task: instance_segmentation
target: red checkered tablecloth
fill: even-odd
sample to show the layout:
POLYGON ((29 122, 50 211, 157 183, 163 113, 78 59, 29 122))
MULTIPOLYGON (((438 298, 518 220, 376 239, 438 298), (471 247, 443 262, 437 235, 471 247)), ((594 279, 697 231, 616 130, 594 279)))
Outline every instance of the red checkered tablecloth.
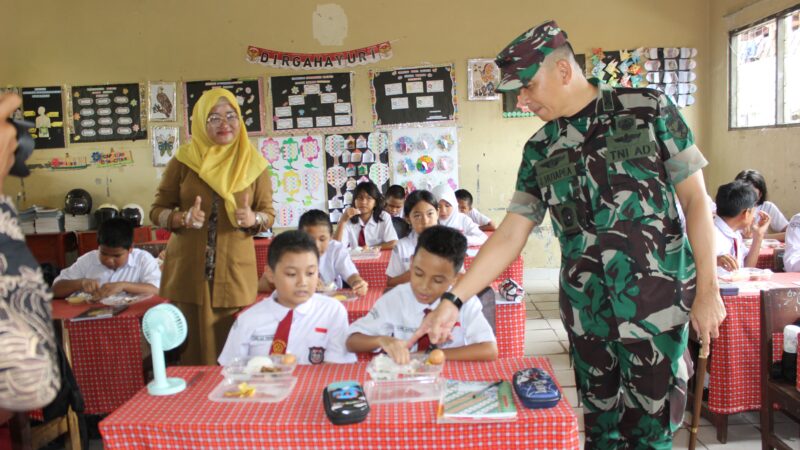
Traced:
MULTIPOLYGON (((207 400, 208 393, 222 380, 219 367, 174 367, 168 369, 169 375, 185 378, 189 386, 186 391, 172 396, 156 397, 142 389, 127 403, 101 422, 99 426, 105 449, 173 448, 177 449, 258 448, 301 448, 309 449, 332 448, 362 449, 401 448, 451 449, 456 448, 500 448, 579 449, 578 419, 565 399, 551 409, 530 410, 523 407, 515 397, 519 416, 515 422, 441 425, 436 423, 436 402, 373 405, 366 420, 358 424, 343 426, 332 425, 326 417, 322 402, 322 389, 330 383, 345 380, 367 381, 366 362, 344 365, 299 366, 295 372, 298 382, 288 399, 278 403, 218 403, 207 400)), ((510 380, 515 371, 534 366, 553 372, 548 360, 544 358, 502 359, 491 363, 467 362, 448 362, 443 373, 445 377, 463 380, 510 380)))
POLYGON ((379 258, 367 259, 361 259, 353 261, 361 277, 368 283, 370 287, 385 289, 387 282, 386 270, 390 260, 392 250, 381 250, 379 258))
POLYGON ((775 249, 768 247, 762 247, 760 250, 758 259, 756 265, 757 268, 762 269, 770 269, 775 271, 774 264, 774 253, 775 249))
MULTIPOLYGON (((727 315, 720 328, 720 336, 711 342, 710 379, 708 405, 712 412, 722 414, 734 414, 744 411, 760 409, 760 373, 759 369, 760 359, 759 343, 760 323, 760 295, 756 293, 746 293, 734 296, 723 296, 727 315)), ((778 273, 772 276, 772 282, 793 287, 793 282, 800 282, 800 273, 778 273)))
POLYGON ((71 305, 63 300, 53 300, 53 319, 63 320, 69 339, 70 352, 73 371, 85 401, 85 412, 89 414, 104 414, 112 411, 126 402, 140 389, 144 386, 142 343, 140 319, 149 308, 168 301, 159 297, 153 297, 130 306, 126 311, 112 318, 75 322, 70 320, 90 307, 86 305, 71 305))

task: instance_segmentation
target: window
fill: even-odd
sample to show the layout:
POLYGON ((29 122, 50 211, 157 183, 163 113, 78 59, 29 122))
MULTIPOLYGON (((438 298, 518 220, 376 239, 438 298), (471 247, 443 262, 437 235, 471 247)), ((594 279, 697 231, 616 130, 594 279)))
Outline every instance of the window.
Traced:
POLYGON ((731 31, 730 36, 730 74, 731 78, 729 99, 730 103, 730 128, 767 127, 800 124, 800 3, 798 5, 743 28, 731 31))

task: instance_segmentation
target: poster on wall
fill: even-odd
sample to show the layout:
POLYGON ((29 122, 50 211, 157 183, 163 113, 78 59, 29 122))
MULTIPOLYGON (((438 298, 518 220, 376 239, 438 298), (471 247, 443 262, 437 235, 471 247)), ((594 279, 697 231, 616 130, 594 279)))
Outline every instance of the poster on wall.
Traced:
POLYGON ((153 122, 173 122, 177 120, 177 113, 176 92, 177 88, 175 82, 151 82, 148 87, 149 95, 149 120, 153 122))
POLYGON ((237 99, 247 131, 249 136, 260 135, 264 133, 263 120, 264 116, 261 79, 235 79, 216 81, 190 81, 185 83, 185 90, 184 113, 187 137, 191 135, 192 110, 202 94, 206 91, 216 87, 224 88, 232 92, 237 99))
POLYGON ((147 131, 142 125, 142 106, 140 85, 136 83, 122 84, 73 86, 71 90, 71 116, 72 130, 70 136, 70 143, 116 141, 141 139, 147 137, 147 131))
POLYGON ((350 50, 328 53, 301 53, 267 49, 248 45, 246 58, 250 62, 280 69, 307 70, 325 70, 338 69, 378 62, 392 57, 392 48, 390 42, 386 41, 371 46, 350 50))
POLYGON ((353 73, 338 73, 295 76, 284 76, 270 77, 272 127, 275 132, 287 132, 299 130, 318 129, 325 130, 350 129, 354 123, 352 100, 352 91, 353 73))
POLYGON ((455 127, 415 127, 394 129, 390 132, 390 162, 392 183, 403 186, 408 193, 418 189, 432 190, 436 186, 443 183, 447 183, 454 189, 458 189, 458 141, 455 127))
POLYGON ((151 128, 151 138, 153 157, 153 167, 160 167, 166 166, 170 159, 173 157, 179 146, 179 127, 155 126, 151 128))
POLYGON ((28 131, 34 139, 36 149, 65 148, 65 142, 62 87, 58 86, 50 87, 31 87, 22 89, 23 107, 25 120, 34 123, 34 127, 28 131))
POLYGON ((693 105, 695 101, 695 95, 697 90, 695 69, 697 65, 695 59, 697 52, 697 48, 668 48, 654 47, 642 50, 646 72, 647 87, 660 90, 670 97, 673 103, 682 108, 693 105))
POLYGON ((296 227, 300 216, 305 212, 312 209, 326 210, 326 197, 324 176, 323 135, 301 135, 299 136, 273 137, 260 138, 257 146, 269 165, 273 191, 272 196, 276 214, 274 226, 282 228, 289 227, 296 227))
POLYGON ((498 100, 500 96, 499 92, 494 89, 499 85, 500 77, 500 71, 493 59, 469 59, 467 67, 469 80, 468 89, 468 100, 498 100))
POLYGON ((457 113, 454 70, 452 64, 448 66, 404 68, 381 72, 370 71, 373 118, 375 127, 388 126, 401 126, 406 124, 421 123, 433 124, 454 121, 457 113))
POLYGON ((363 181, 373 181, 384 194, 388 188, 390 171, 388 151, 389 143, 389 136, 383 132, 377 131, 370 133, 359 133, 339 134, 326 136, 324 146, 326 162, 327 200, 330 219, 333 223, 338 223, 341 217, 343 209, 353 204, 353 192, 357 184, 363 181))

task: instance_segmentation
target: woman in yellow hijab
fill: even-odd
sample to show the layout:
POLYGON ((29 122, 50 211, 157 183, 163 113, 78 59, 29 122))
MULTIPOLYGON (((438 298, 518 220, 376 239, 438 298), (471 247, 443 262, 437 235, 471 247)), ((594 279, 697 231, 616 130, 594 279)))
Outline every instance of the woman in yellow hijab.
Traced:
POLYGON ((214 365, 223 346, 236 312, 255 301, 257 282, 256 260, 252 236, 269 228, 273 224, 272 188, 266 162, 249 140, 235 96, 225 89, 215 88, 204 93, 195 105, 192 115, 192 139, 181 147, 164 171, 150 214, 151 222, 172 231, 167 247, 159 295, 174 302, 186 316, 189 328, 188 339, 180 360, 184 364, 214 365))

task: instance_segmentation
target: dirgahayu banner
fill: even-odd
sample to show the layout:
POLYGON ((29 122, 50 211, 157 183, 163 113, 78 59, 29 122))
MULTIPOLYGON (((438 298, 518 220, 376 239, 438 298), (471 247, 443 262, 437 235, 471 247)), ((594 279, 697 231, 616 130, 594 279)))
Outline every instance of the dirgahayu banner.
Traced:
POLYGON ((391 44, 387 41, 366 47, 352 50, 332 53, 322 53, 314 54, 285 52, 261 48, 254 46, 249 46, 247 50, 247 60, 252 63, 262 64, 271 67, 286 69, 309 70, 342 68, 374 63, 382 60, 391 58, 392 54, 391 44))

